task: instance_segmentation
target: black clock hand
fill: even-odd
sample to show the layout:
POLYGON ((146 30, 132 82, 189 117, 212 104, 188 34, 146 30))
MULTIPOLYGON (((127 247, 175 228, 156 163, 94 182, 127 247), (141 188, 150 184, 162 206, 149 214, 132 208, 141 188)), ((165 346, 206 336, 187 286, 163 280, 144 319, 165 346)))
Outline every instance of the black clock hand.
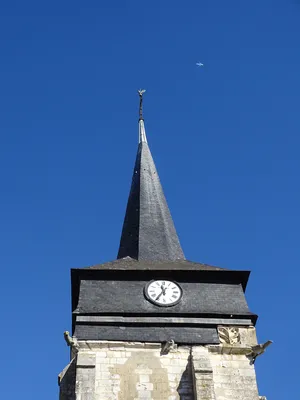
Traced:
POLYGON ((160 299, 158 298, 160 298, 162 294, 164 294, 163 290, 156 298, 155 301, 156 299, 156 301, 160 299))
POLYGON ((163 295, 165 296, 166 295, 166 291, 167 287, 166 289, 163 285, 161 285, 161 289, 162 289, 161 293, 157 296, 155 300, 158 301, 162 294, 163 295))
POLYGON ((166 294, 166 289, 168 288, 166 288, 162 285, 161 284, 161 288, 164 295, 166 294))

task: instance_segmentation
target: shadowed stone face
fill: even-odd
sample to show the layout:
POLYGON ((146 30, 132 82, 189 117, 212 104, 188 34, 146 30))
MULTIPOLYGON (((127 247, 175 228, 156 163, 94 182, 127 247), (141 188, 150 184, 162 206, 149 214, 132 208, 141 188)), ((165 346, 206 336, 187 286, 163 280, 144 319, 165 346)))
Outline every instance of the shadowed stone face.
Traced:
POLYGON ((60 391, 60 395, 59 400, 76 400, 75 390, 76 374, 76 360, 77 359, 73 358, 66 368, 60 373, 58 378, 59 380, 60 391))

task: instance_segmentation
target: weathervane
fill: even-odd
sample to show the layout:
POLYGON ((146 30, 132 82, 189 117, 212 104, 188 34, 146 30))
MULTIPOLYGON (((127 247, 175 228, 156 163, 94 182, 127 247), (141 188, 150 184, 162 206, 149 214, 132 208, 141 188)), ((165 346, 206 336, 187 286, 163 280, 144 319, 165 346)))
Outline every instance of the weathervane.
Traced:
POLYGON ((139 113, 139 120, 143 120, 143 113, 142 106, 143 98, 143 94, 144 94, 146 90, 142 89, 138 90, 138 93, 140 98, 139 113))

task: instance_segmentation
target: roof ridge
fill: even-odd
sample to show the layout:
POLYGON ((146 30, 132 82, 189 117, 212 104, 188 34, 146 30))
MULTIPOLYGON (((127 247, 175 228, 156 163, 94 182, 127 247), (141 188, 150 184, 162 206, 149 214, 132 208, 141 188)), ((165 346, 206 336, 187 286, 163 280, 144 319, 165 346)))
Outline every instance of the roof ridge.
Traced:
POLYGON ((193 266, 192 270, 220 270, 229 271, 231 270, 219 267, 187 260, 158 260, 160 261, 152 260, 137 260, 130 257, 124 257, 116 260, 105 262, 101 264, 97 264, 83 268, 86 269, 117 269, 124 264, 127 270, 130 265, 134 264, 135 269, 145 270, 154 269, 164 269, 163 266, 167 266, 169 270, 176 269, 188 270, 191 269, 187 266, 193 266))

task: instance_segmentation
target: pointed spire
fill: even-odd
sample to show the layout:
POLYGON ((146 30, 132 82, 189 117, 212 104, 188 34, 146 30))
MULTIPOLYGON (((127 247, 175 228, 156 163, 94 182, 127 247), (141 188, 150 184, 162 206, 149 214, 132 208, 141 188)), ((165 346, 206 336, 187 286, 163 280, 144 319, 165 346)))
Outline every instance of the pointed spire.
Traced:
POLYGON ((140 98, 139 111, 139 143, 144 142, 148 143, 147 142, 146 134, 145 130, 143 114, 143 94, 147 91, 143 89, 139 89, 138 92, 140 98))
POLYGON ((139 121, 142 120, 143 120, 143 94, 147 91, 144 89, 139 89, 138 92, 140 100, 139 109, 139 121))
POLYGON ((139 143, 143 142, 147 143, 147 139, 145 130, 144 121, 145 120, 139 120, 139 143))
POLYGON ((163 191, 151 153, 147 141, 142 110, 144 90, 139 90, 140 101, 139 114, 139 143, 128 202, 123 227, 118 255, 118 259, 128 256, 138 260, 167 261, 185 259, 163 191))

